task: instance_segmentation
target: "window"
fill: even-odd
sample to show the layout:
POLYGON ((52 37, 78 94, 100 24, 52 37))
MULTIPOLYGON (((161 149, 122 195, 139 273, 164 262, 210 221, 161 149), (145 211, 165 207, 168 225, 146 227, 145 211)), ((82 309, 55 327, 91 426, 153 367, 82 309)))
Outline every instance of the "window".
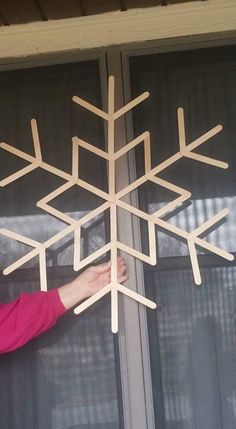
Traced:
MULTIPOLYGON (((235 263, 230 263, 211 254, 199 254, 203 284, 199 287, 194 285, 187 246, 158 229, 157 238, 159 266, 152 268, 145 266, 145 283, 148 296, 157 300, 163 308, 157 315, 148 311, 151 362, 156 424, 157 429, 224 429, 234 428, 236 421, 236 380, 234 376, 236 368, 235 320, 236 298, 235 263)), ((191 205, 185 205, 184 210, 176 211, 167 219, 170 223, 190 231, 225 207, 229 207, 231 211, 226 222, 212 232, 206 239, 231 252, 235 252, 235 223, 236 175, 235 171, 236 149, 235 143, 236 127, 235 107, 236 85, 236 46, 172 53, 132 56, 129 62, 132 98, 147 90, 151 93, 150 99, 133 112, 133 117, 135 137, 147 129, 151 133, 152 165, 154 166, 178 151, 178 134, 176 109, 181 106, 185 109, 187 143, 189 143, 219 123, 224 125, 224 130, 199 149, 199 153, 229 162, 231 167, 225 171, 186 159, 177 162, 162 173, 161 177, 192 192, 191 205)), ((162 206, 172 199, 173 195, 149 183, 139 188, 139 203, 141 208, 150 212, 162 206)), ((140 149, 136 154, 138 175, 143 173, 143 154, 140 149)), ((144 248, 148 248, 144 227, 142 238, 144 248)))
MULTIPOLYGON (((118 351, 117 343, 110 330, 109 297, 93 306, 90 310, 78 317, 71 313, 64 316, 54 329, 28 344, 16 352, 1 356, 0 361, 1 374, 0 401, 1 429, 17 428, 42 429, 96 428, 113 429, 122 427, 122 410, 118 402, 119 362, 116 358, 118 351)), ((44 161, 66 172, 71 172, 71 138, 76 135, 103 149, 104 145, 103 125, 101 121, 72 102, 72 96, 78 95, 101 107, 101 88, 98 60, 91 60, 76 63, 7 72, 0 74, 0 115, 1 119, 0 132, 1 140, 33 155, 33 147, 30 125, 31 118, 37 118, 42 147, 42 155, 44 161)), ((38 169, 1 189, 1 210, 0 225, 43 243, 66 225, 44 212, 36 206, 36 201, 63 184, 64 180, 41 169, 38 169)), ((73 238, 72 234, 50 248, 47 255, 49 289, 67 282, 74 274, 71 266, 73 262, 72 251, 73 238)), ((0 296, 2 302, 7 302, 23 292, 39 290, 39 276, 36 258, 8 277, 1 276, 1 285, 0 296)), ((98 205, 98 198, 78 187, 74 187, 50 203, 53 207, 64 210, 77 218, 98 205)), ((80 174, 82 179, 106 189, 106 168, 98 157, 81 150, 80 174)), ((107 227, 105 218, 97 218, 93 224, 84 225, 82 249, 84 257, 106 240, 107 227)), ((5 267, 29 251, 27 247, 0 235, 1 245, 1 267, 5 267)), ((7 176, 25 165, 23 161, 1 150, 1 179, 7 176)))

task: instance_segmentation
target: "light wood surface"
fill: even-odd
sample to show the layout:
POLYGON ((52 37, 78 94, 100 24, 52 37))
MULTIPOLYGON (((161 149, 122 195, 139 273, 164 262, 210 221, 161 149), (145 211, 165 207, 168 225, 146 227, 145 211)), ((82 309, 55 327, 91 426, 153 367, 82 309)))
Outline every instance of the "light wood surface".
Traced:
POLYGON ((27 56, 39 56, 38 63, 43 55, 62 53, 82 52, 89 49, 132 43, 152 41, 169 42, 176 45, 182 41, 178 38, 200 35, 207 41, 214 35, 219 39, 227 36, 228 32, 236 31, 236 5, 235 0, 210 0, 208 1, 194 1, 177 4, 171 4, 166 7, 159 6, 147 8, 131 9, 127 11, 120 11, 90 16, 84 16, 77 18, 53 20, 16 25, 5 26, 1 28, 0 49, 0 62, 6 64, 6 58, 15 63, 18 57, 21 62, 26 61, 27 56))

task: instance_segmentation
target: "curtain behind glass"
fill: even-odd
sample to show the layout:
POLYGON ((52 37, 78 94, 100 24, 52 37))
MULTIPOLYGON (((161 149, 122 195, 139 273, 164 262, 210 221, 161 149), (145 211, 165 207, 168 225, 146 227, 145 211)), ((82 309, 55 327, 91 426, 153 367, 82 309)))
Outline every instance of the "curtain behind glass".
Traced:
MULTIPOLYGON (((163 309, 157 314, 148 312, 153 385, 156 419, 156 428, 162 429, 234 429, 236 425, 236 361, 235 328, 236 288, 235 267, 211 255, 201 256, 203 285, 197 288, 194 284, 186 245, 158 229, 157 234, 160 269, 155 268, 151 271, 145 266, 145 276, 147 292, 150 297, 158 301, 163 309)), ((190 231, 225 207, 229 207, 231 212, 224 224, 210 234, 206 239, 224 249, 235 252, 236 230, 235 218, 236 212, 236 171, 235 167, 236 153, 235 139, 236 131, 236 112, 235 108, 236 86, 236 47, 231 47, 136 57, 130 59, 132 98, 146 90, 151 91, 150 99, 136 110, 133 115, 135 135, 147 130, 151 132, 152 165, 155 166, 178 151, 178 134, 176 109, 181 106, 185 111, 187 144, 218 124, 224 124, 223 131, 199 148, 196 152, 231 163, 229 170, 221 170, 189 160, 181 160, 162 173, 161 177, 174 183, 192 192, 191 205, 167 218, 173 224, 190 231)), ((142 209, 152 212, 177 196, 149 183, 139 189, 139 204, 142 209)), ((137 150, 136 157, 139 175, 143 170, 143 153, 137 150)), ((142 231, 143 246, 147 249, 147 235, 142 231)))
MULTIPOLYGON (((99 429, 117 429, 123 426, 117 397, 118 369, 116 365, 114 341, 110 329, 110 307, 109 298, 105 298, 79 317, 70 312, 63 317, 52 330, 18 350, 0 357, 0 429, 99 429)), ((72 96, 78 95, 101 108, 101 98, 99 65, 97 61, 84 62, 2 73, 0 77, 0 139, 32 155, 33 147, 30 129, 30 118, 37 118, 44 161, 71 174, 71 138, 77 136, 100 148, 104 148, 103 121, 72 102, 72 96)), ((38 241, 43 242, 65 228, 65 224, 36 207, 36 202, 65 182, 52 174, 38 169, 1 190, 1 204, 0 225, 38 241)), ((60 286, 76 276, 71 267, 73 263, 73 236, 72 234, 47 250, 48 280, 49 288, 60 286)), ((35 258, 15 273, 7 277, 1 276, 0 302, 9 302, 21 293, 39 290, 38 262, 35 258)), ((51 202, 51 205, 77 219, 102 203, 97 196, 75 186, 51 202)), ((80 155, 80 178, 106 190, 106 166, 101 159, 82 149, 80 155)), ((82 231, 81 248, 82 256, 86 256, 106 243, 107 235, 105 216, 100 216, 84 226, 82 231)), ((29 251, 28 247, 0 236, 1 267, 5 267, 29 251)), ((0 151, 1 179, 23 167, 24 163, 16 157, 0 151)))

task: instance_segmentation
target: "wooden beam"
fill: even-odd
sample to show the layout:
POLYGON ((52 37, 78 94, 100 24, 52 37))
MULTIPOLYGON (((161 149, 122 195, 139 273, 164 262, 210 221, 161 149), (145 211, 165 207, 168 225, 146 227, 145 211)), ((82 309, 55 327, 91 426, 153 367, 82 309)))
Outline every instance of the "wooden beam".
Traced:
POLYGON ((210 0, 208 1, 196 1, 164 7, 159 6, 145 9, 136 9, 120 12, 120 11, 93 16, 80 17, 57 21, 42 22, 4 27, 0 27, 0 59, 52 53, 86 49, 137 42, 205 34, 235 31, 236 27, 236 0, 210 0))

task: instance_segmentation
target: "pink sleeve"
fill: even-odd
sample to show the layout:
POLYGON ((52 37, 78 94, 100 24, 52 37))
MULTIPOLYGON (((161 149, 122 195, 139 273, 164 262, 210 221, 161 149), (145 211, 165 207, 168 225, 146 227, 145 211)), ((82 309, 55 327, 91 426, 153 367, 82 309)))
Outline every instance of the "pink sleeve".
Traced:
POLYGON ((7 304, 0 304, 0 354, 8 352, 16 349, 23 345, 33 338, 52 327, 56 322, 58 318, 66 312, 66 310, 59 297, 58 289, 53 289, 44 293, 40 291, 31 293, 24 293, 16 300, 7 304))

